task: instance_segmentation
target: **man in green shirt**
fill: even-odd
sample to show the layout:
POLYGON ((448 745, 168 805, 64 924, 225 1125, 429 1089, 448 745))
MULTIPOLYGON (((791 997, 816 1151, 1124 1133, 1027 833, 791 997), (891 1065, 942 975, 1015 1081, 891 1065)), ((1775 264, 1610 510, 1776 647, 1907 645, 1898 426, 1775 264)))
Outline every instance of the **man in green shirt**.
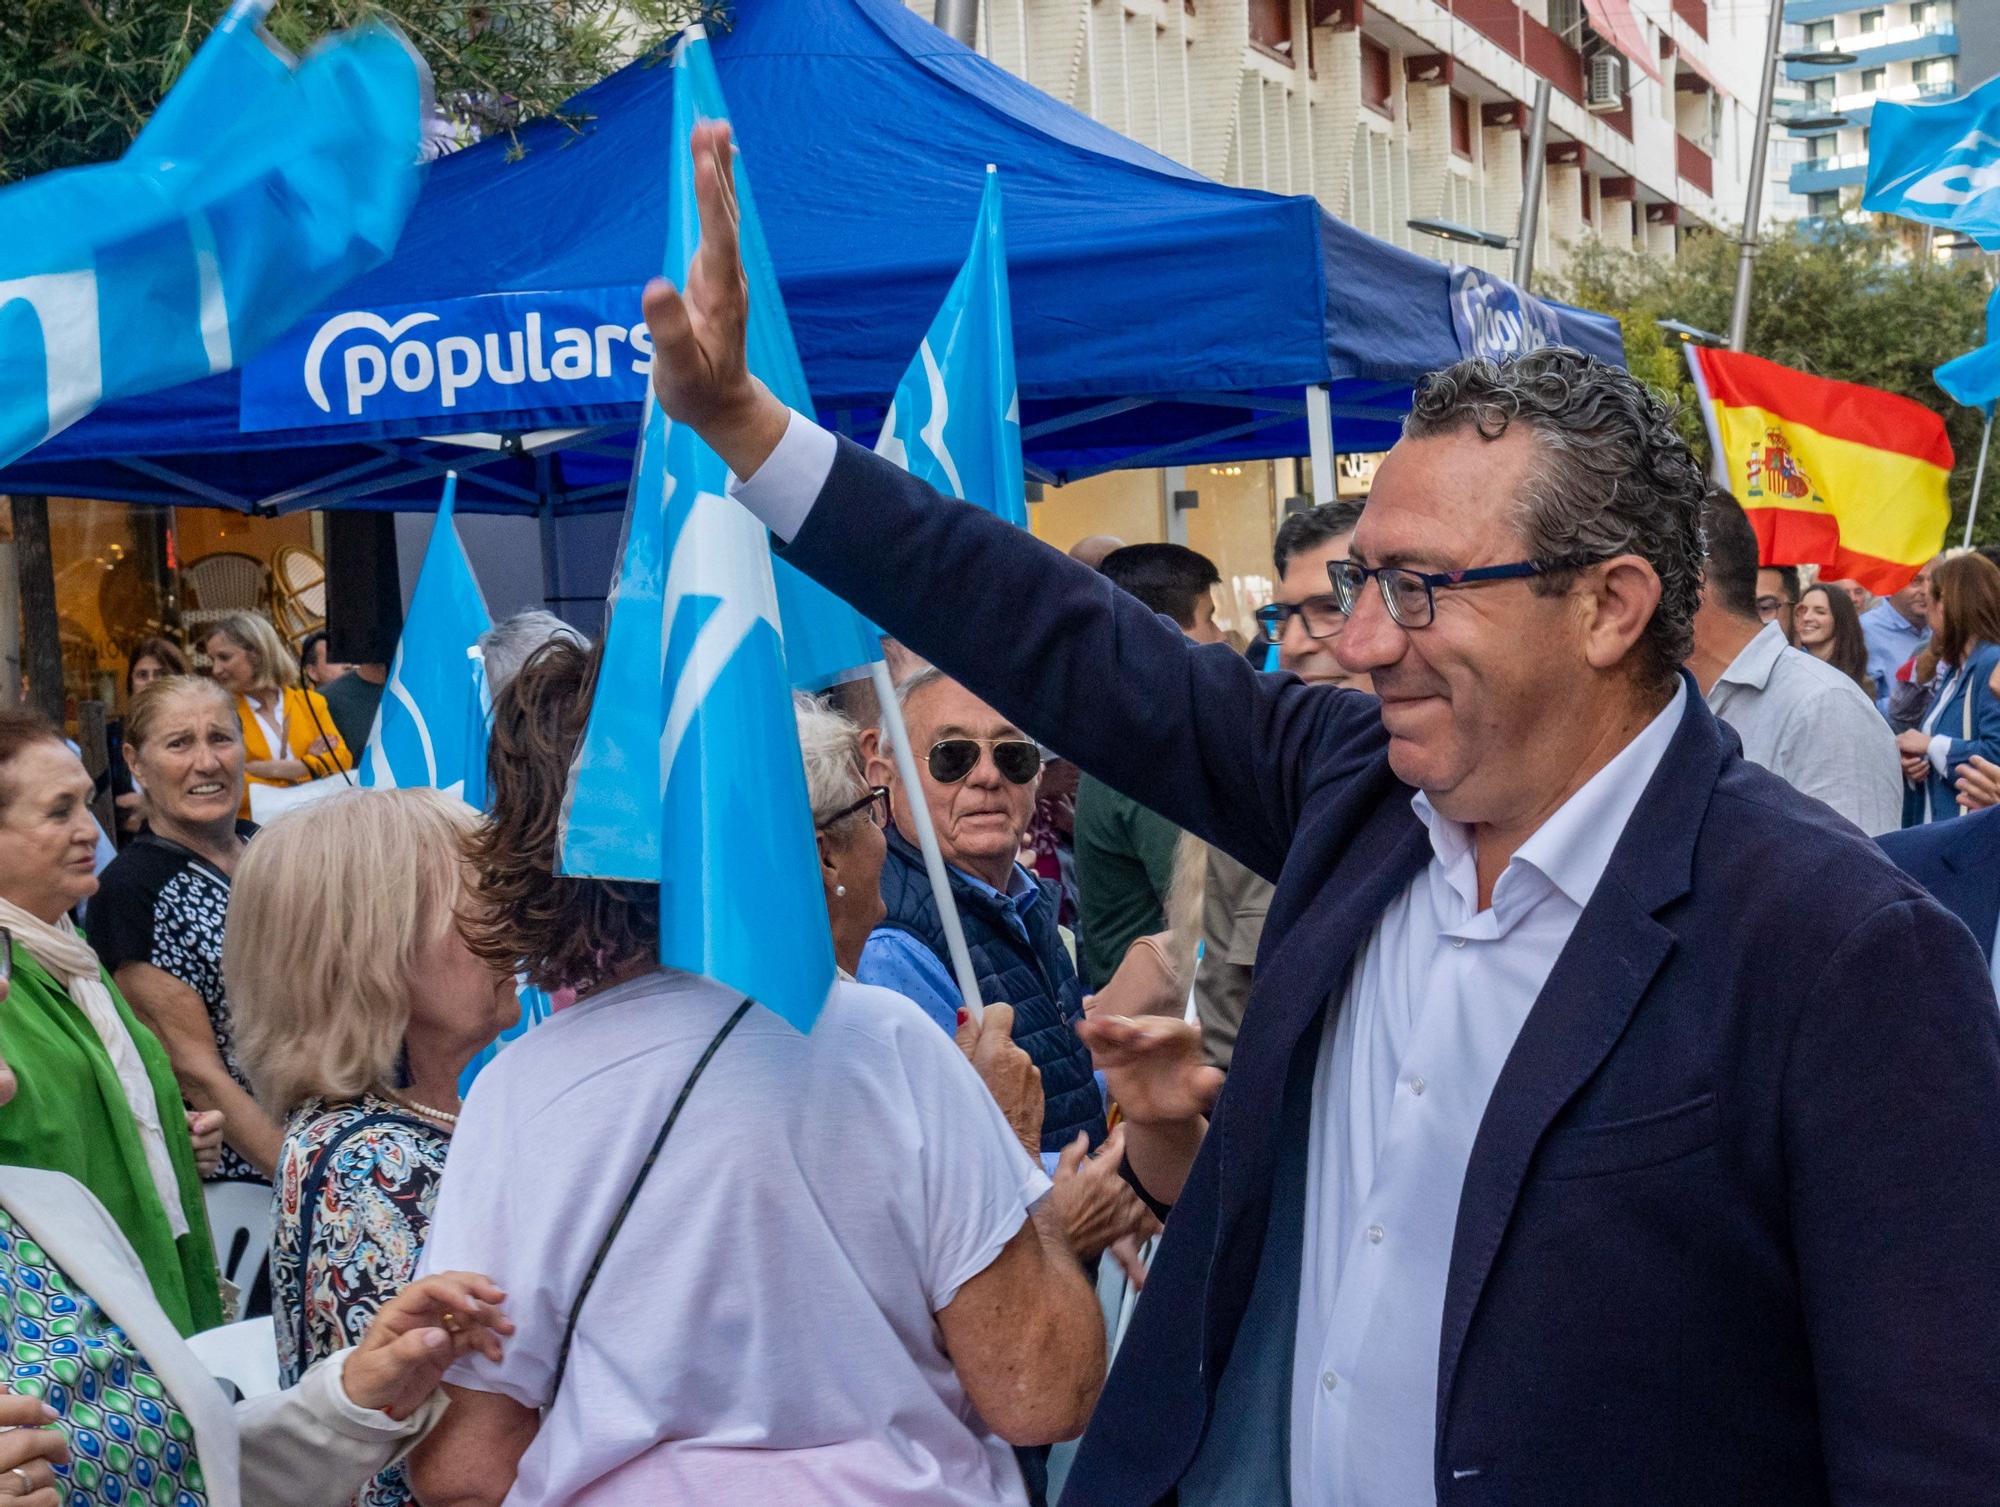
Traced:
MULTIPOLYGON (((1181 829, 1087 774, 1080 781, 1075 810, 1074 849, 1079 891, 1081 970, 1087 988, 1102 989, 1135 939, 1164 930, 1181 829)), ((1212 589, 1220 580, 1216 566, 1202 554, 1177 544, 1149 543, 1119 548, 1105 557, 1099 569, 1112 582, 1176 623, 1190 640, 1207 645, 1223 641, 1215 622, 1212 589)))

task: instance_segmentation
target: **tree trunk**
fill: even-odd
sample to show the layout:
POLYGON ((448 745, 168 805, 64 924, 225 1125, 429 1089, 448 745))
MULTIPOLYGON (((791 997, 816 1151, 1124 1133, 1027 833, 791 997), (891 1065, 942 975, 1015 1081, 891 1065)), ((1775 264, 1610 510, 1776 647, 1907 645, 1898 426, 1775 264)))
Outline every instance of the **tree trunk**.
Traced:
POLYGON ((22 618, 22 663, 28 686, 28 702, 60 726, 64 719, 65 695, 60 635, 46 497, 17 495, 12 498, 14 550, 22 618))

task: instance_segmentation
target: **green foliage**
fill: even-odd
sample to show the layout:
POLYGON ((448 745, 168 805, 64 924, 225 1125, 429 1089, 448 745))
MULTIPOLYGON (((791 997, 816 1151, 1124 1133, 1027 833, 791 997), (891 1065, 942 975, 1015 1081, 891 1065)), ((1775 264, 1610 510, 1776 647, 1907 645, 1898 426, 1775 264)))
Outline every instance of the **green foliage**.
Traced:
MULTIPOLYGON (((510 132, 519 121, 556 113, 564 99, 713 9, 703 0, 298 0, 279 0, 266 25, 275 39, 300 54, 321 37, 372 16, 395 23, 411 39, 433 70, 437 94, 449 113, 483 133, 510 132)), ((56 168, 108 160, 121 154, 227 6, 227 0, 0 0, 0 185, 56 168)))
MULTIPOLYGON (((1932 380, 1932 369, 1984 342, 1988 280, 1979 260, 1927 265, 1908 254, 1890 228, 1839 225, 1819 236, 1788 227, 1769 236, 1757 257, 1746 349, 1796 369, 1903 394, 1944 416, 1958 462, 1950 482, 1955 519, 1948 537, 1954 544, 1961 537, 1983 421, 1979 412, 1954 404, 1932 380)), ((1722 235, 1689 236, 1673 263, 1590 244, 1577 248, 1555 296, 1621 318, 1629 366, 1643 381, 1680 398, 1684 431, 1704 456, 1708 445, 1677 340, 1656 328, 1655 320, 1672 319, 1719 334, 1728 330, 1738 246, 1722 235)), ((1989 463, 1976 538, 2000 543, 2000 454, 1989 463)))

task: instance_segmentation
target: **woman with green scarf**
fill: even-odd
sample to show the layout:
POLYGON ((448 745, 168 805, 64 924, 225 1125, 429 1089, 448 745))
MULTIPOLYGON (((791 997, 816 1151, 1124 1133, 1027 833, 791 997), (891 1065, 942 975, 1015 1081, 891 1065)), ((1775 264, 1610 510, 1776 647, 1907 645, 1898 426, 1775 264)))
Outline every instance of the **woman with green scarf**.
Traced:
POLYGON ((19 1073, 20 1092, 0 1122, 0 1163, 65 1173, 96 1195, 140 1259, 160 1306, 184 1336, 223 1323, 218 1277, 187 1115, 169 1059, 156 1038, 137 1021, 67 913, 95 892, 98 827, 90 808, 92 780, 53 726, 31 710, 0 709, 0 925, 12 934, 12 988, 0 1013, 0 1053, 19 1073))

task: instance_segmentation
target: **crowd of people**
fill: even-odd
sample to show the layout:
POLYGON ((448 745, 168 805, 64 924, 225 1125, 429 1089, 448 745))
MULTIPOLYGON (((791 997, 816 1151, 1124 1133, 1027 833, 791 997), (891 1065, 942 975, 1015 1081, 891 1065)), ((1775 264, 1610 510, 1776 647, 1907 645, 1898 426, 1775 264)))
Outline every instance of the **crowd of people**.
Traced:
MULTIPOLYGON (((164 638, 132 652, 108 865, 90 776, 59 730, 22 709, 0 712, 0 1052, 0 1491, 36 1507, 741 1502, 1072 1504, 1974 1501, 1990 1494, 2000 1247, 2000 828, 1999 566, 1979 551, 1941 554, 1891 597, 1762 562, 1750 519, 1704 479, 1662 404, 1626 375, 1561 350, 1436 374, 1365 501, 1320 501, 1283 518, 1254 637, 1231 643, 1216 620, 1216 565, 1188 547, 1091 538, 1063 556, 791 415, 742 371, 740 278, 647 293, 661 405, 714 444, 789 557, 895 634, 896 695, 917 778, 903 781, 873 695, 857 685, 794 706, 838 982, 807 1034, 719 983, 658 965, 658 887, 557 872, 564 797, 596 684, 600 650, 545 613, 508 620, 482 642, 493 707, 485 811, 435 791, 347 789, 384 677, 243 614, 207 630, 203 676, 164 638), (185 1343, 240 1313, 268 1312, 283 1390, 230 1406, 185 1343), (270 1186, 270 1260, 244 1292, 220 1281, 203 1181, 270 1186), (913 814, 928 813, 982 998, 961 999, 913 814), (524 986, 558 1008, 461 1084, 518 1013, 524 986), (1774 853, 1820 878, 1808 903, 1768 880, 1774 853), (260 824, 261 796, 323 784, 260 824)), ((728 193, 712 169, 700 184, 711 232, 728 193)))

